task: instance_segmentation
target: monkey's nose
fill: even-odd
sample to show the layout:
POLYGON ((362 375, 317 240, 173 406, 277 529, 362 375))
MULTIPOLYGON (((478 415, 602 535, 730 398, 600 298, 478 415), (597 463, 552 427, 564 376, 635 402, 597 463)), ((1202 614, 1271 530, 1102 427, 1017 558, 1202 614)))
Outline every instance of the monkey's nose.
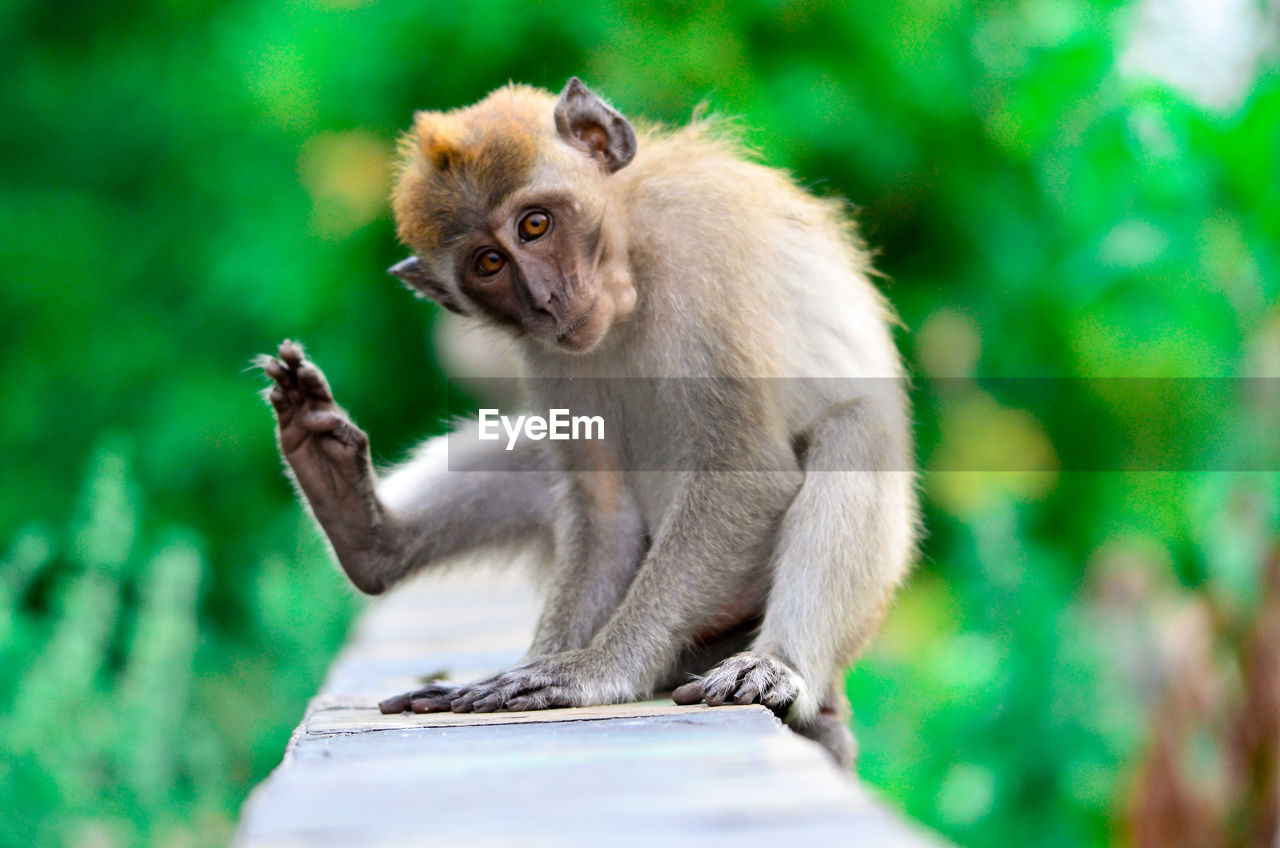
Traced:
POLYGON ((563 318, 563 301, 552 286, 530 287, 530 296, 534 310, 540 316, 549 318, 559 324, 563 318))

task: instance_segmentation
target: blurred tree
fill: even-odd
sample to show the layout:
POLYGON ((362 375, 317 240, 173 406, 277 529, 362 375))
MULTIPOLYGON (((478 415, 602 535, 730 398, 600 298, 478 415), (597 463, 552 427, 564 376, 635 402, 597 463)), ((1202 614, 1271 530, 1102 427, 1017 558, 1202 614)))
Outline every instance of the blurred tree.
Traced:
MULTIPOLYGON (((739 117, 759 155, 816 188, 854 201, 909 333, 901 339, 920 377, 1270 377, 1280 376, 1280 84, 1265 45, 1275 32, 1274 3, 1243 28, 1198 26, 1179 3, 994 2, 778 3, 454 3, 73 2, 0 6, 0 231, 0 457, 0 840, 16 845, 224 842, 245 793, 273 764, 357 606, 282 481, 249 357, 287 336, 306 341, 387 459, 441 423, 446 389, 427 342, 432 316, 380 272, 399 257, 384 202, 393 140, 414 109, 465 105, 510 78, 554 88, 578 73, 632 114, 681 122, 699 100, 739 117), (1153 58, 1181 13, 1196 32, 1252 34, 1228 98, 1208 100, 1153 58)), ((942 468, 979 433, 1057 472, 1013 477, 953 471, 929 474, 925 561, 874 651, 850 676, 866 776, 913 814, 967 845, 1099 845, 1126 840, 1124 820, 1161 685, 1140 675, 1147 639, 1124 630, 1124 619, 1164 616, 1161 599, 1213 597, 1252 622, 1264 556, 1277 538, 1275 473, 1079 473, 1063 441, 1138 462, 1133 426, 1172 415, 1160 393, 1133 381, 1090 379, 1066 394, 998 380, 964 402, 922 395, 918 421, 922 461, 942 468), (1133 584, 1132 615, 1115 617, 1116 593, 1133 584)), ((1163 452, 1217 468, 1276 448, 1266 389, 1212 420, 1192 409, 1163 452)))

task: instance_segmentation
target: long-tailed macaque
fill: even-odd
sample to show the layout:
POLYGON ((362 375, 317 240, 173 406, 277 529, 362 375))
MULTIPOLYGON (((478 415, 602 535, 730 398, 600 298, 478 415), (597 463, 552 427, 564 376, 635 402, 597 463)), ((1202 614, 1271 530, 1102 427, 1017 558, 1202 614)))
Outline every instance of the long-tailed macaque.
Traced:
POLYGON ((841 671, 873 635, 914 554, 916 515, 910 429, 890 311, 869 280, 870 265, 839 203, 810 196, 784 174, 752 161, 714 121, 667 129, 632 124, 574 77, 558 96, 517 84, 501 88, 471 108, 418 114, 403 141, 394 204, 398 235, 414 254, 389 271, 444 308, 508 332, 532 391, 531 406, 611 409, 609 444, 571 440, 467 442, 446 456, 445 436, 428 441, 404 464, 379 477, 372 467, 367 437, 337 404, 322 374, 291 341, 263 359, 284 459, 347 575, 357 588, 373 595, 459 551, 496 543, 543 540, 554 550, 545 603, 528 655, 514 667, 467 685, 439 682, 383 701, 383 712, 526 710, 620 702, 673 688, 677 703, 763 704, 847 763, 854 753, 841 671))

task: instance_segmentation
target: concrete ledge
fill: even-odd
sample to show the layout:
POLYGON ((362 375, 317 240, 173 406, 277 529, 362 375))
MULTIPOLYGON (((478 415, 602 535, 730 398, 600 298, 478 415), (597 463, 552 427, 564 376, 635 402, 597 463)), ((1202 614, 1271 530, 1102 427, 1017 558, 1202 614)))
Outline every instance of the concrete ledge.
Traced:
POLYGON ((288 745, 284 760, 245 805, 235 843, 243 848, 428 844, 545 845, 714 844, 719 840, 836 838, 840 843, 873 846, 936 846, 942 843, 890 812, 832 764, 822 749, 785 729, 764 707, 684 707, 661 701, 543 712, 382 716, 375 706, 380 698, 418 685, 422 674, 439 672, 453 679, 470 679, 520 659, 538 612, 532 590, 515 575, 459 571, 417 580, 371 606, 288 745))

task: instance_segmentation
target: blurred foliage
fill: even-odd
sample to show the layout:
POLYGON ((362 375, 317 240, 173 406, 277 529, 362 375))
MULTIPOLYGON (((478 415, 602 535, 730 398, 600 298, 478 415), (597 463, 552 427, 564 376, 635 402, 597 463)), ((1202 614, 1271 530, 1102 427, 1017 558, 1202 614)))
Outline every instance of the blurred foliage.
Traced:
MULTIPOLYGON (((902 343, 918 375, 1237 377, 1280 375, 1280 77, 1263 61, 1234 102, 1208 107, 1153 76, 1124 70, 1125 46, 1144 22, 1130 6, 1069 0, 951 3, 626 3, 209 2, 205 0, 38 3, 0 4, 0 340, 0 840, 11 845, 222 844, 249 788, 272 768, 357 606, 284 484, 250 357, 286 336, 305 340, 387 460, 441 423, 445 386, 427 342, 432 314, 381 272, 400 256, 387 215, 388 154, 413 109, 466 105, 511 78, 555 89, 578 73, 630 113, 680 122, 699 100, 741 119, 751 145, 819 191, 852 198, 906 326, 902 343)), ((925 477, 928 535, 922 564, 873 651, 849 677, 865 777, 909 813, 966 845, 1105 845, 1134 838, 1132 798, 1151 749, 1154 718, 1176 674, 1177 623, 1198 608, 1218 693, 1246 689, 1250 665, 1231 652, 1259 614, 1259 573, 1278 545, 1275 473, 1077 473, 936 473, 925 477)), ((1108 433, 1169 414, 1159 398, 1102 382, 1088 405, 1027 404, 994 394, 921 406, 919 432, 924 460, 980 432, 1041 468, 1057 433, 1108 433)), ((1213 423, 1239 451, 1274 446, 1274 420, 1244 402, 1213 423)))

